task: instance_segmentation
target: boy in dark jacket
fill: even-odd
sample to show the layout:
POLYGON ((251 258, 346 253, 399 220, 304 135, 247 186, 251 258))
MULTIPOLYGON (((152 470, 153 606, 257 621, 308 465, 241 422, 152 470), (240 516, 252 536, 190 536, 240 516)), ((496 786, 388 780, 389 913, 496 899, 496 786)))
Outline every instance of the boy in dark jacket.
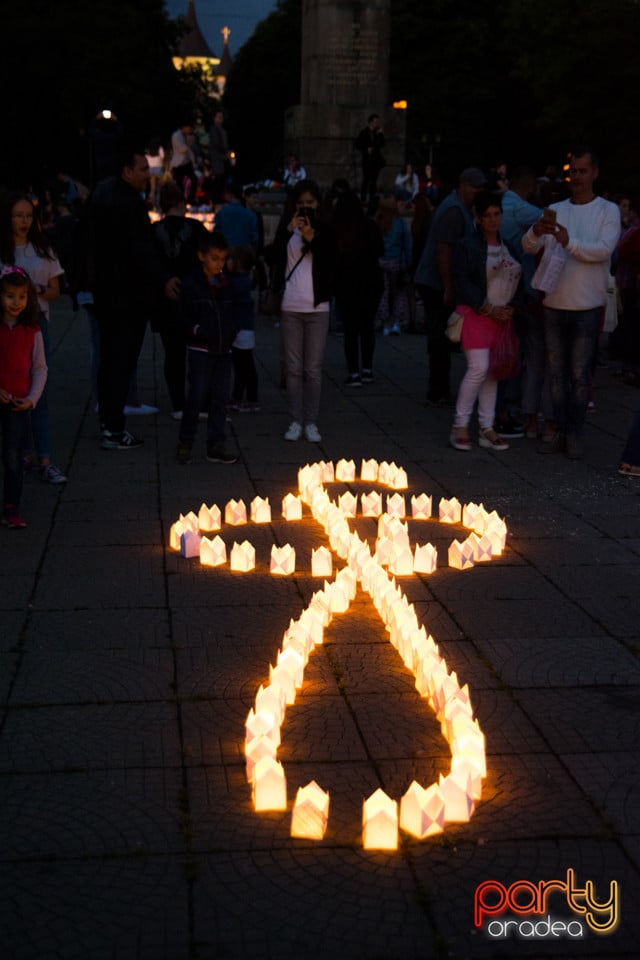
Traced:
POLYGON ((181 464, 190 464, 200 411, 208 409, 206 459, 211 462, 228 464, 237 463, 238 457, 224 450, 226 409, 230 396, 232 373, 231 347, 238 329, 238 298, 231 278, 224 271, 228 255, 228 243, 220 232, 214 231, 203 236, 198 247, 199 267, 184 280, 181 291, 180 307, 187 338, 187 391, 180 429, 176 461, 181 464))

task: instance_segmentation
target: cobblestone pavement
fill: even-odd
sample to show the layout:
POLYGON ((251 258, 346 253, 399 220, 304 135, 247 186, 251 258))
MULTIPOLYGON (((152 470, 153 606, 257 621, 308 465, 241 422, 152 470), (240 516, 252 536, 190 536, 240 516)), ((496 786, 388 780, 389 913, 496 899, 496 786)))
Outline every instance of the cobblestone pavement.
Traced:
MULTIPOLYGON (((30 478, 25 487, 26 531, 0 530, 0 633, 2 718, 0 752, 1 955, 8 960, 299 960, 428 960, 432 958, 637 958, 640 954, 640 666, 640 486, 614 470, 640 394, 601 365, 596 374, 597 411, 589 416, 585 460, 538 456, 533 440, 513 440, 510 451, 460 453, 447 446, 451 411, 425 406, 425 338, 407 335, 378 340, 374 384, 346 391, 341 339, 334 332, 328 346, 319 445, 283 441, 287 410, 279 385, 278 330, 264 318, 257 328, 261 413, 232 416, 229 445, 242 456, 237 466, 212 465, 204 460, 204 426, 192 466, 174 464, 178 425, 170 418, 159 346, 149 334, 139 369, 143 400, 159 404, 161 414, 129 421, 145 438, 144 448, 128 452, 100 451, 88 393, 88 327, 63 300, 53 311, 52 401, 56 458, 70 480, 57 488, 30 478), (319 585, 310 575, 310 552, 323 536, 307 512, 300 523, 282 521, 279 506, 305 462, 343 458, 392 460, 408 470, 410 492, 480 501, 507 519, 508 547, 501 559, 463 572, 446 567, 446 548, 454 531, 430 520, 428 537, 441 548, 437 572, 401 581, 420 618, 469 692, 486 739, 488 775, 473 818, 421 843, 402 834, 398 853, 362 849, 360 804, 379 786, 398 800, 414 778, 427 785, 447 768, 448 748, 430 711, 389 642, 371 602, 359 591, 348 614, 336 616, 306 670, 304 687, 286 716, 280 753, 288 781, 289 813, 254 814, 243 764, 244 721, 287 628, 319 585), (221 528, 227 546, 247 536, 256 546, 257 571, 243 574, 207 569, 168 550, 169 528, 180 512, 258 495, 271 499, 272 524, 221 528), (568 929, 533 938, 530 906, 540 880, 566 881, 568 871, 601 902, 619 885, 619 924, 608 936, 592 932, 577 894, 573 911, 561 889, 550 894, 548 913, 568 929), (296 788, 314 778, 332 795, 329 826, 321 842, 290 839, 290 810, 296 788), (474 928, 474 894, 486 880, 537 885, 510 889, 523 911, 517 932, 513 905, 474 928), (296 575, 277 579, 267 572, 270 546, 289 542, 298 550, 296 575)), ((356 520, 363 535, 372 534, 374 521, 356 520)), ((410 521, 411 536, 426 541, 418 522, 410 521)))

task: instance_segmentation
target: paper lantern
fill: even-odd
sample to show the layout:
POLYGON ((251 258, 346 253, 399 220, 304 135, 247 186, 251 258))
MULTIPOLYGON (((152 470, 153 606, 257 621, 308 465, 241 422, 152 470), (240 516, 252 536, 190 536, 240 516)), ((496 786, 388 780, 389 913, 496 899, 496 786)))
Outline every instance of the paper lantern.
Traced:
POLYGON ((397 849, 398 839, 398 807, 397 802, 391 799, 382 789, 378 789, 363 803, 363 845, 365 849, 384 849, 393 850, 397 849))
POLYGON ((340 510, 344 517, 355 517, 357 512, 357 497, 348 491, 339 497, 338 501, 340 510))
POLYGON ((246 507, 243 500, 237 500, 232 499, 225 505, 225 523, 232 525, 241 525, 247 523, 247 518, 246 507))
POLYGON ((271 550, 270 570, 272 574, 279 575, 291 575, 295 570, 295 548, 289 544, 279 547, 274 544, 271 550))
POLYGON ((468 541, 461 542, 454 540, 450 545, 448 549, 448 563, 450 567, 462 570, 468 569, 474 566, 473 547, 468 541))
POLYGON ((467 822, 470 818, 474 809, 473 790, 470 777, 466 769, 460 769, 453 771, 446 777, 440 776, 438 788, 444 802, 444 812, 445 822, 467 822))
POLYGON ((492 556, 500 556, 504 550, 506 542, 507 527, 505 522, 498 518, 497 520, 493 519, 489 519, 485 530, 485 535, 491 543, 492 551, 492 556))
POLYGON ((211 539, 203 536, 200 545, 200 563, 204 566, 215 567, 220 566, 226 563, 227 557, 226 544, 219 535, 211 539))
POLYGON ((459 523, 461 518, 461 506, 459 501, 455 498, 448 499, 442 498, 439 503, 439 518, 441 522, 448 523, 459 523))
POLYGON ((372 491, 367 494, 363 493, 361 497, 362 515, 366 517, 379 517, 382 513, 382 497, 380 493, 376 491, 372 491))
POLYGON ((271 738, 265 735, 259 735, 251 740, 245 747, 246 771, 247 780, 250 784, 253 779, 253 771, 256 764, 262 757, 267 756, 276 759, 277 747, 271 738))
POLYGON ((323 546, 316 549, 312 549, 311 562, 312 576, 317 577, 327 577, 332 575, 332 556, 331 551, 327 548, 323 546))
POLYGON ((475 532, 470 534, 466 541, 471 545, 473 552, 474 563, 486 562, 492 560, 492 547, 491 540, 485 535, 480 536, 475 532))
POLYGON ((278 664, 275 668, 270 664, 269 679, 270 685, 276 686, 283 692, 286 704, 291 705, 295 703, 296 693, 295 677, 293 673, 287 670, 285 665, 278 664))
POLYGON ((219 530, 221 526, 221 513, 217 505, 213 504, 210 508, 204 503, 202 503, 198 516, 199 529, 204 532, 213 532, 219 530))
POLYGON ((379 462, 378 471, 378 482, 383 485, 388 485, 390 478, 392 474, 392 469, 390 464, 386 461, 379 462))
POLYGON ((476 519, 483 509, 482 505, 477 504, 473 502, 470 502, 463 505, 461 519, 462 525, 469 529, 473 530, 476 519))
POLYGON ((199 533, 199 524, 198 517, 193 511, 189 511, 186 515, 180 515, 179 519, 184 525, 184 529, 189 529, 195 533, 199 533))
POLYGON ((280 726, 273 715, 267 712, 256 713, 252 708, 249 713, 245 725, 245 745, 248 745, 255 738, 261 736, 266 736, 270 738, 277 747, 280 743, 280 726))
POLYGON ((272 715, 276 723, 281 726, 285 715, 286 697, 283 689, 277 684, 269 684, 266 686, 260 685, 255 700, 255 714, 268 713, 272 715))
POLYGON ((180 552, 183 557, 188 558, 199 557, 200 553, 200 548, 201 538, 198 533, 194 533, 191 529, 187 529, 180 537, 180 552))
POLYGON ((387 502, 386 511, 389 515, 400 518, 404 518, 406 509, 405 499, 403 495, 399 493, 395 493, 392 495, 387 496, 387 502))
POLYGON ((181 547, 181 537, 187 528, 185 524, 182 520, 178 520, 171 525, 169 535, 169 547, 174 550, 180 551, 181 547))
POLYGON ((330 483, 334 482, 335 475, 333 462, 329 461, 319 461, 320 473, 320 481, 323 483, 330 483))
POLYGON ((285 520, 290 521, 300 520, 302 517, 302 503, 300 498, 290 493, 289 493, 282 499, 282 515, 285 520))
POLYGON ((390 475, 388 481, 388 485, 395 490, 400 490, 407 489, 408 485, 408 480, 406 472, 403 468, 397 467, 394 462, 391 466, 390 475))
POLYGON ((296 687, 298 689, 302 686, 304 666, 304 658, 290 647, 281 651, 278 655, 277 662, 277 666, 280 667, 292 677, 296 687))
POLYGON ((251 501, 250 508, 250 513, 252 522, 259 523, 271 523, 271 510, 268 498, 262 498, 258 496, 251 501))
POLYGON ((347 482, 351 482, 355 480, 355 462, 352 460, 341 459, 336 463, 335 474, 335 479, 338 481, 347 482))
POLYGON ((378 478, 378 462, 374 459, 367 460, 363 459, 361 462, 361 471, 360 480, 368 482, 375 482, 378 478))
POLYGON ((247 572, 255 569, 255 547, 248 541, 246 540, 239 544, 235 541, 231 549, 230 560, 230 570, 238 572, 247 572))
POLYGON ((330 796, 314 781, 303 787, 298 789, 292 813, 291 830, 291 837, 321 840, 325 835, 328 819, 330 796))
POLYGON ((423 493, 419 495, 411 497, 411 506, 413 519, 420 520, 430 519, 432 514, 432 497, 423 493))
POLYGON ((277 811, 286 810, 287 803, 285 774, 282 764, 270 756, 263 756, 255 765, 253 771, 253 802, 255 811, 266 811, 270 810, 277 811))
POLYGON ((400 826, 403 830, 420 839, 435 835, 443 831, 445 819, 445 807, 443 798, 435 784, 425 789, 414 780, 401 800, 400 807, 400 826))
POLYGON ((413 561, 413 556, 410 547, 402 545, 394 545, 392 549, 389 561, 389 571, 397 576, 409 576, 414 572, 413 561))
POLYGON ((349 606, 349 598, 345 587, 342 582, 335 581, 330 584, 325 583, 325 592, 328 593, 332 615, 346 612, 349 606))
POLYGON ((418 573, 431 574, 435 572, 437 568, 437 550, 433 544, 428 543, 421 546, 416 544, 414 558, 414 572, 418 573))

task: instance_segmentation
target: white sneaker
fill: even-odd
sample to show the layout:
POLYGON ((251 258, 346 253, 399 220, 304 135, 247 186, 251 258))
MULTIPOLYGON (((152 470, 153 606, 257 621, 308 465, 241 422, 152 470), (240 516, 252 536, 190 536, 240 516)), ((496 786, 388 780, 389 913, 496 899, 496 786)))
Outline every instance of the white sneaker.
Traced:
POLYGON ((303 432, 303 428, 297 421, 293 421, 287 430, 284 435, 284 439, 290 441, 298 441, 301 437, 303 432))
POLYGON ((316 425, 312 423, 305 425, 304 430, 305 438, 310 442, 317 443, 321 442, 322 438, 320 434, 316 425))

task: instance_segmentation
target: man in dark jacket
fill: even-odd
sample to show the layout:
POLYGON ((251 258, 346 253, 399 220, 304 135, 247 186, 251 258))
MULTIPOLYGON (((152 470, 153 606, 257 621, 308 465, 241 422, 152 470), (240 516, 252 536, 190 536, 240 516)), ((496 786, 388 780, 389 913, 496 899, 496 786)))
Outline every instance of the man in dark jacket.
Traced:
MULTIPOLYGON (((142 196, 149 183, 149 166, 143 150, 132 149, 123 153, 120 163, 120 174, 101 180, 89 201, 88 216, 89 248, 89 273, 100 337, 100 364, 98 372, 98 397, 103 449, 130 449, 141 445, 143 441, 126 430, 124 410, 130 381, 137 365, 148 319, 161 301, 163 290, 163 279, 153 242, 151 226, 142 196)), ((170 281, 165 286, 165 295, 176 295, 170 281)))

